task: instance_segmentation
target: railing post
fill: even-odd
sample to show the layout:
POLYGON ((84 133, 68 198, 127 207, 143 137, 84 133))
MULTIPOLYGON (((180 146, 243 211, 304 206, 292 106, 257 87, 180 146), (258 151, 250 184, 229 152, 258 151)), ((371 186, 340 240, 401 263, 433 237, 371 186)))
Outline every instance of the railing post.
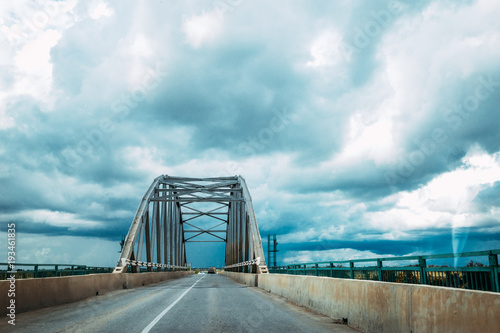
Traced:
POLYGON ((74 265, 72 265, 71 268, 71 275, 74 275, 74 265))
POLYGON ((491 271, 492 291, 496 292, 500 292, 500 289, 498 275, 499 271, 498 270, 498 256, 495 254, 489 254, 489 264, 491 271))
POLYGON ((34 272, 34 278, 37 278, 38 276, 38 265, 35 265, 34 272))
POLYGON ((304 266, 304 274, 302 275, 307 275, 306 272, 306 267, 307 269, 306 264, 302 265, 304 266))
POLYGON ((382 261, 379 259, 377 259, 377 265, 378 275, 378 279, 379 281, 383 281, 382 272, 382 261))
POLYGON ((58 274, 58 265, 55 265, 55 275, 57 278, 58 274))
POLYGON ((425 259, 421 257, 419 259, 420 277, 420 283, 423 284, 428 284, 427 281, 427 274, 426 267, 427 267, 426 263, 426 259, 425 259))
POLYGON ((334 278, 333 277, 333 267, 334 265, 331 261, 330 264, 330 277, 334 278))
POLYGON ((318 273, 318 263, 315 263, 315 276, 319 276, 318 273))
POLYGON ((354 279, 354 262, 350 261, 349 263, 350 267, 350 278, 353 279, 354 279))

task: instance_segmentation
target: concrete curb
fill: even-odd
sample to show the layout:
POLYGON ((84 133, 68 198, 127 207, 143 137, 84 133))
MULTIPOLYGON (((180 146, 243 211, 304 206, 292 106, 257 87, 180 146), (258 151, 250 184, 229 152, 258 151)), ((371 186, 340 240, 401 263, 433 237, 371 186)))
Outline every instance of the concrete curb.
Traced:
POLYGON ((74 302, 93 296, 101 295, 114 290, 134 288, 160 282, 183 277, 195 273, 190 271, 181 271, 177 272, 155 272, 135 274, 129 273, 117 274, 111 273, 47 278, 27 279, 19 279, 15 281, 15 297, 12 298, 8 297, 10 283, 8 280, 0 281, 0 316, 6 316, 9 310, 7 308, 11 299, 15 299, 15 314, 19 313, 51 306, 74 302))

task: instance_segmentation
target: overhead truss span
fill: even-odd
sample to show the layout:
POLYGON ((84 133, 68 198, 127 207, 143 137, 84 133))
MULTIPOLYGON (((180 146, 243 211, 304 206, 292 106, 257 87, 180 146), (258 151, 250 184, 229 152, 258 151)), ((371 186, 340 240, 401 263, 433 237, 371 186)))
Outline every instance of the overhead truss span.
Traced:
POLYGON ((225 269, 231 271, 258 273, 268 273, 260 235, 250 194, 244 178, 240 176, 208 178, 191 178, 163 175, 156 178, 144 195, 125 239, 122 251, 114 273, 125 273, 130 265, 133 272, 139 272, 141 267, 146 267, 147 271, 162 271, 187 269, 186 242, 225 242, 225 269))

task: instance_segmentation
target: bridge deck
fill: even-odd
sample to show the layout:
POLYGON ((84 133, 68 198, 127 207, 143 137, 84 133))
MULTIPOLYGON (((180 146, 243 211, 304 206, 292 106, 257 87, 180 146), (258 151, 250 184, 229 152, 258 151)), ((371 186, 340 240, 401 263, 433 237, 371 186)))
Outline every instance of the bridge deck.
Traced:
POLYGON ((316 314, 290 304, 281 298, 258 289, 239 284, 221 275, 204 275, 200 274, 139 288, 112 292, 75 303, 18 314, 15 328, 2 321, 0 325, 0 331, 35 332, 142 332, 148 329, 152 332, 326 332, 357 332, 344 325, 334 324, 330 318, 316 314))

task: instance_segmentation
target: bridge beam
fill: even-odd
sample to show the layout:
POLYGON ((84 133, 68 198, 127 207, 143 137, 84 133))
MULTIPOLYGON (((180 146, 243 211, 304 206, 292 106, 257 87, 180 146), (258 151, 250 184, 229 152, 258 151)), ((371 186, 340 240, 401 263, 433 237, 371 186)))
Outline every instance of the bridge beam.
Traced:
POLYGON ((138 267, 145 263, 148 271, 158 270, 162 268, 170 270, 187 269, 186 242, 201 242, 222 241, 226 242, 225 261, 228 270, 261 273, 268 273, 261 240, 249 191, 242 176, 201 178, 174 177, 163 175, 156 178, 146 192, 138 208, 127 235, 119 261, 114 271, 116 273, 126 272, 131 262, 142 263, 132 267, 132 271, 139 271, 138 267), (216 225, 207 227, 195 223, 200 218, 215 220, 216 225), (206 238, 193 240, 198 237, 206 238))

